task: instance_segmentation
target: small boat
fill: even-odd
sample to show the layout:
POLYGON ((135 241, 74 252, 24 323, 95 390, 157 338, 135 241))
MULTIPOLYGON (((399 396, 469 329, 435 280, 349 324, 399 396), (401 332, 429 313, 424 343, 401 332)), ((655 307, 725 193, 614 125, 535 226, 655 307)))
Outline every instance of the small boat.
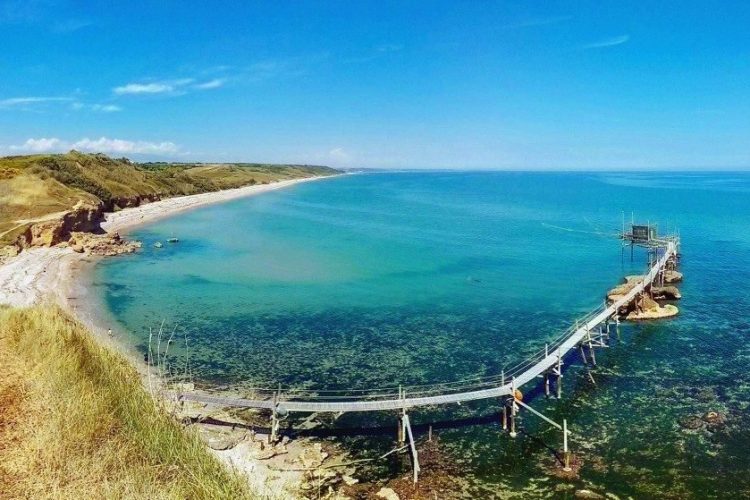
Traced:
POLYGON ((176 237, 171 237, 167 239, 168 244, 169 243, 176 243, 180 240, 176 237))
POLYGON ((158 241, 152 245, 156 248, 162 248, 163 246, 163 244, 159 241, 158 241))

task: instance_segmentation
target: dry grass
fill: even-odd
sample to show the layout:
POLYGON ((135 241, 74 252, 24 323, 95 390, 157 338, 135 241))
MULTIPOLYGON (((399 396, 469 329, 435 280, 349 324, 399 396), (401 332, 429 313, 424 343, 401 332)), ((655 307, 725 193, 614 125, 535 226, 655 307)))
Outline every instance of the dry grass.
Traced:
POLYGON ((0 309, 0 498, 175 498, 186 499, 253 498, 242 479, 222 466, 195 435, 179 426, 144 390, 137 372, 122 356, 98 344, 82 326, 56 307, 37 307, 26 309, 0 309))

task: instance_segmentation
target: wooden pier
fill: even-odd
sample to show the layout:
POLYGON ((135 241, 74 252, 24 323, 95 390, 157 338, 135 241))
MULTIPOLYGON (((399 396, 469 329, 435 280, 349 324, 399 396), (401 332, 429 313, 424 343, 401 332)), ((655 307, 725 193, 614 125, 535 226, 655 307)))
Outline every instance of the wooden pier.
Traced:
POLYGON ((226 407, 252 408, 271 410, 272 438, 278 437, 279 419, 291 412, 319 413, 324 412, 336 413, 380 411, 399 411, 399 442, 408 437, 414 465, 414 481, 418 478, 419 464, 408 414, 409 409, 427 406, 445 405, 485 399, 498 399, 503 405, 502 427, 515 437, 515 417, 521 408, 533 413, 563 432, 565 460, 569 460, 567 422, 556 423, 522 402, 520 388, 540 378, 544 380, 545 394, 550 395, 550 384, 554 382, 557 398, 562 396, 563 365, 570 352, 579 351, 584 362, 596 364, 595 349, 606 346, 612 322, 619 323, 619 311, 650 291, 651 287, 663 283, 665 271, 676 267, 680 242, 678 236, 658 237, 652 226, 633 226, 630 232, 623 231, 619 236, 626 244, 648 248, 649 269, 626 295, 611 303, 605 303, 578 320, 556 338, 543 346, 533 355, 495 376, 440 384, 355 391, 309 391, 289 390, 257 391, 257 396, 251 399, 229 397, 192 392, 179 393, 178 399, 226 407))

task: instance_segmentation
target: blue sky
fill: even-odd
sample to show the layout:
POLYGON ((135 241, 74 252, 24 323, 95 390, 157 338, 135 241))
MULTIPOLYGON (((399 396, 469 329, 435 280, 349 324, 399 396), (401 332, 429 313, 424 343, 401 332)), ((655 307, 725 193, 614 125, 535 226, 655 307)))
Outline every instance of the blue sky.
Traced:
POLYGON ((562 169, 733 169, 750 167, 750 2, 557 1, 237 2, 87 2, 0 0, 0 155, 74 148, 149 159, 318 163, 345 167, 562 169))

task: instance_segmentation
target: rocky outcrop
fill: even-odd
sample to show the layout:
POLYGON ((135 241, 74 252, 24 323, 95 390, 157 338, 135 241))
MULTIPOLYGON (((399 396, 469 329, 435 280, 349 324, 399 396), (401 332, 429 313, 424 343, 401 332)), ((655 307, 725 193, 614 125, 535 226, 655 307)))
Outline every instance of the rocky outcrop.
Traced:
POLYGON ((134 252, 141 247, 141 243, 136 241, 127 241, 121 238, 119 233, 107 234, 96 234, 81 232, 74 232, 67 243, 73 250, 79 253, 87 253, 91 255, 106 256, 114 256, 134 252))
POLYGON ((631 290, 637 286, 640 281, 645 277, 641 275, 634 275, 630 276, 625 276, 625 283, 622 284, 610 290, 607 294, 607 299, 610 303, 615 302, 623 297, 628 294, 631 290))
POLYGON ((678 300, 682 298, 680 291, 674 286, 668 285, 670 286, 656 287, 652 287, 652 292, 654 300, 678 300))
POLYGON ((666 318, 676 316, 679 311, 676 306, 669 304, 662 307, 657 302, 646 295, 640 295, 633 303, 630 310, 625 317, 628 320, 646 320, 666 318))
POLYGON ((682 273, 675 270, 666 270, 664 274, 664 282, 668 284, 675 283, 682 281, 683 277, 682 273))
POLYGON ((103 208, 101 204, 97 205, 86 203, 81 201, 76 204, 74 208, 57 218, 33 224, 19 237, 18 244, 19 248, 39 246, 53 246, 68 241, 73 232, 103 233, 100 224, 103 219, 103 208))
POLYGON ((100 227, 104 214, 104 204, 91 204, 80 201, 69 211, 56 218, 32 224, 19 238, 16 247, 16 251, 26 248, 35 247, 68 246, 76 252, 102 256, 111 256, 134 252, 142 245, 138 242, 132 242, 122 239, 118 233, 108 234, 100 227))
POLYGON ((155 194, 134 195, 126 197, 117 197, 110 200, 104 205, 105 211, 112 212, 126 208, 135 207, 162 199, 162 195, 153 193, 155 194))

